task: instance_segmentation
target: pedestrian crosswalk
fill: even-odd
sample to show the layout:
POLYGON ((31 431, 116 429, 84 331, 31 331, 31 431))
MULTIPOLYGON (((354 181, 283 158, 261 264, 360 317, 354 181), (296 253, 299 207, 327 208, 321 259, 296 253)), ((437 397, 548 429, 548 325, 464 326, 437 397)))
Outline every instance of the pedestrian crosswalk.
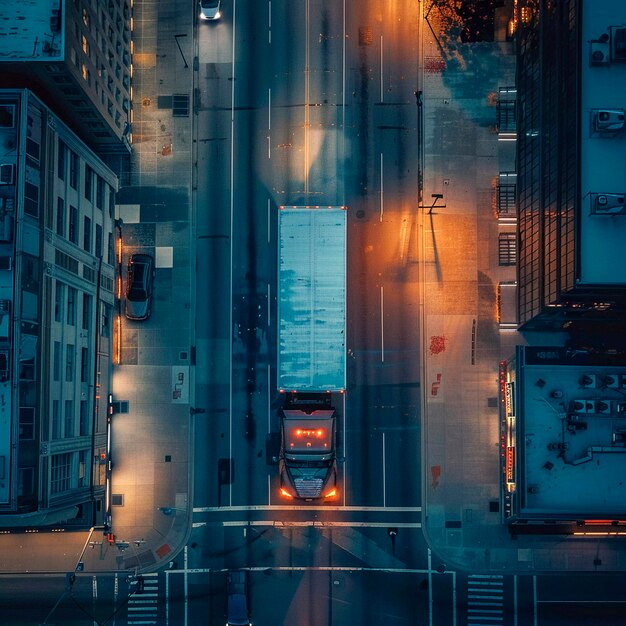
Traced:
POLYGON ((499 575, 469 575, 467 582, 467 626, 497 626, 503 624, 504 614, 504 577, 499 575))
POLYGON ((158 617, 157 613, 158 605, 158 573, 150 573, 135 578, 131 584, 131 589, 132 593, 129 598, 127 608, 128 611, 127 624, 135 626, 147 626, 158 623, 158 617))

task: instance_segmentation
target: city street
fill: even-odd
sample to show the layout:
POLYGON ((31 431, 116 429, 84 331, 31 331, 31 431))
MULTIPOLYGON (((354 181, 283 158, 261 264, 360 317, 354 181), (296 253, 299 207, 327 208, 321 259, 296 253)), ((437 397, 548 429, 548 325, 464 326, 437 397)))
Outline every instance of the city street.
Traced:
POLYGON ((249 572, 249 610, 254 626, 408 625, 449 626, 616 626, 625 624, 626 598, 621 575, 622 545, 604 540, 511 536, 499 516, 498 363, 521 337, 498 334, 494 284, 515 274, 497 266, 497 227, 491 206, 492 180, 512 151, 499 145, 493 129, 495 110, 486 97, 515 77, 510 43, 460 44, 451 52, 440 39, 445 3, 415 1, 223 0, 221 20, 199 21, 195 3, 136 1, 134 175, 118 196, 124 280, 128 255, 145 251, 155 257, 154 311, 147 322, 120 321, 119 359, 114 368, 115 399, 129 402, 128 412, 113 415, 112 539, 100 531, 1 535, 0 624, 225 624, 227 602, 226 572, 242 568, 249 572), (288 205, 347 206, 347 390, 337 397, 339 496, 335 503, 298 503, 280 496, 277 462, 281 397, 277 389, 278 210, 288 205), (165 93, 188 96, 186 115, 175 115, 165 93), (430 211, 433 193, 442 195, 430 211), (142 593, 135 577, 144 575, 142 593))

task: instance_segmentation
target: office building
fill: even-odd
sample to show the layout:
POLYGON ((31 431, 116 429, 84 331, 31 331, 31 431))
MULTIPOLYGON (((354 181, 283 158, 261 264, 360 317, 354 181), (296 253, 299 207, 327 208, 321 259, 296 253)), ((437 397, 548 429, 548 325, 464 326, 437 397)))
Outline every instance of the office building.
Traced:
POLYGON ((31 91, 2 89, 0 93, 0 456, 0 527, 33 526, 66 523, 90 525, 104 520, 108 443, 107 401, 110 387, 112 318, 114 303, 114 211, 117 177, 31 91))
POLYGON ((566 0, 559 2, 527 0, 518 4, 517 156, 519 317, 522 329, 586 329, 602 324, 606 332, 620 333, 626 318, 626 169, 623 162, 626 149, 626 4, 621 0, 566 0))
POLYGON ((0 71, 3 77, 3 87, 28 88, 38 95, 85 142, 101 155, 127 155, 129 151, 128 137, 131 111, 131 15, 130 0, 29 0, 29 2, 4 2, 0 24, 0 71))
POLYGON ((500 365, 501 483, 503 521, 518 526, 531 525, 526 530, 545 531, 546 527, 557 533, 580 533, 595 532, 626 532, 626 464, 626 355, 593 353, 561 347, 540 347, 518 346, 514 357, 500 365))

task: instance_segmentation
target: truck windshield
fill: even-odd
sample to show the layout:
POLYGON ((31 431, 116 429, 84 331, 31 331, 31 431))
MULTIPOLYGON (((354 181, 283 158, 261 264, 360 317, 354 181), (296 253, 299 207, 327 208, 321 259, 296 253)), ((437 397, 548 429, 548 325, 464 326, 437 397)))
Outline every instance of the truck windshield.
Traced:
POLYGON ((288 460, 288 464, 291 469, 298 468, 304 469, 305 468, 315 469, 316 468, 326 468, 330 466, 331 461, 327 460, 317 460, 313 461, 309 460, 302 460, 288 460))

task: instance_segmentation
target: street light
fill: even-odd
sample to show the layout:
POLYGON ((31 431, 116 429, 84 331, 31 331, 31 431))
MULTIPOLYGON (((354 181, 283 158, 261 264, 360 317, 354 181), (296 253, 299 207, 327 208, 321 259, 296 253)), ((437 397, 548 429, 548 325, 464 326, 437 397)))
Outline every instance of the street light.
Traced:
POLYGON ((431 215, 434 208, 446 208, 446 204, 440 205, 436 204, 438 200, 443 199, 444 195, 440 193, 431 194, 433 201, 429 207, 421 205, 417 208, 424 209, 428 208, 428 214, 431 215))
POLYGON ((186 60, 179 42, 179 38, 188 36, 185 34, 175 34, 174 37, 180 53, 182 58, 183 58, 185 68, 189 68, 186 60))

